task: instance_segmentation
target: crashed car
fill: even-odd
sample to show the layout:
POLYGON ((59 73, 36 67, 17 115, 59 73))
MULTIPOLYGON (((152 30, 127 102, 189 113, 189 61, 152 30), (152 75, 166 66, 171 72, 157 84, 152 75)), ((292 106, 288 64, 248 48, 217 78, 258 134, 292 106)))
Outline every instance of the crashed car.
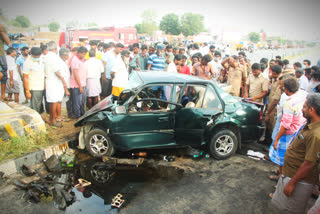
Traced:
POLYGON ((112 95, 106 98, 89 110, 75 123, 76 128, 81 126, 78 149, 86 149, 93 157, 112 156, 117 151, 127 151, 137 149, 149 149, 177 147, 183 146, 200 147, 206 146, 213 157, 217 159, 225 159, 230 157, 241 147, 241 143, 245 141, 256 141, 262 136, 264 129, 262 122, 262 110, 260 106, 240 98, 232 96, 217 86, 214 82, 188 75, 155 71, 139 72, 134 70, 130 76, 128 86, 122 92, 116 101, 112 95))

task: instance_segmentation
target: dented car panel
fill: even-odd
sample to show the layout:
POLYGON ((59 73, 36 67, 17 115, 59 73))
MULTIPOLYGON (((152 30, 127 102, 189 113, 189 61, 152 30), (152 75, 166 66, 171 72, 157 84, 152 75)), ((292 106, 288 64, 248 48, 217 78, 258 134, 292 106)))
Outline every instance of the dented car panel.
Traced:
POLYGON ((224 91, 212 82, 202 79, 185 75, 168 73, 164 76, 162 72, 134 72, 130 76, 128 92, 129 97, 122 101, 121 100, 114 102, 111 96, 103 100, 91 109, 76 122, 74 126, 82 126, 79 138, 79 147, 83 149, 91 129, 100 129, 106 132, 116 150, 125 151, 142 148, 164 148, 185 145, 197 147, 205 143, 207 144, 215 133, 222 128, 228 128, 236 135, 239 141, 239 148, 241 145, 241 140, 249 141, 259 139, 264 128, 259 120, 261 108, 253 104, 244 102, 240 99, 232 96, 224 91), (147 94, 160 91, 145 90, 148 86, 152 90, 156 85, 158 90, 160 85, 164 85, 159 88, 164 92, 169 89, 173 90, 167 94, 167 98, 149 99, 148 105, 138 107, 137 103, 143 100, 143 96, 150 96, 147 94), (190 98, 188 105, 182 106, 185 95, 183 95, 189 90, 194 96, 193 100, 190 98), (115 110, 120 106, 124 108, 125 113, 120 113, 115 110), (157 109, 149 106, 159 106, 157 109), (212 96, 207 99, 208 95, 212 96))

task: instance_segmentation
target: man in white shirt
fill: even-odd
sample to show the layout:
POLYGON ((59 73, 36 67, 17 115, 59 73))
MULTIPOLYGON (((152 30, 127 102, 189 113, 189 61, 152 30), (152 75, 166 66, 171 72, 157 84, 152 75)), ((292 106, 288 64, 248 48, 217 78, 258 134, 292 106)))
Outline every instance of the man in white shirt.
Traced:
POLYGON ((49 104, 50 125, 57 127, 62 127, 61 120, 61 106, 62 100, 67 89, 66 83, 60 72, 59 62, 60 62, 59 56, 57 54, 57 43, 51 40, 48 44, 48 54, 44 58, 45 77, 46 77, 45 84, 46 82, 46 99, 49 104))
POLYGON ((101 92, 101 86, 100 82, 101 76, 104 72, 104 68, 103 64, 100 60, 95 57, 96 56, 96 52, 93 48, 89 51, 89 55, 90 59, 85 62, 85 66, 87 71, 87 106, 89 110, 91 108, 98 103, 99 99, 99 95, 101 92))
POLYGON ((7 60, 7 76, 8 78, 6 84, 6 89, 5 89, 8 94, 8 100, 12 100, 12 94, 14 94, 15 99, 13 100, 17 103, 19 103, 19 99, 20 83, 20 76, 18 72, 17 67, 15 60, 16 50, 13 48, 11 47, 7 49, 6 62, 7 60))
POLYGON ((117 57, 117 58, 114 65, 111 69, 112 86, 112 95, 116 97, 119 97, 120 93, 123 91, 126 86, 128 82, 128 76, 129 78, 128 69, 128 65, 127 67, 130 57, 130 52, 127 50, 123 50, 120 57, 117 57))
POLYGON ((168 65, 167 72, 172 73, 176 73, 180 72, 182 65, 183 67, 182 59, 182 55, 180 54, 176 54, 178 55, 175 55, 173 62, 172 62, 168 65))
POLYGON ((295 74, 298 80, 299 84, 299 88, 306 91, 308 87, 309 82, 307 78, 304 74, 304 73, 303 69, 299 68, 297 68, 295 72, 295 74))

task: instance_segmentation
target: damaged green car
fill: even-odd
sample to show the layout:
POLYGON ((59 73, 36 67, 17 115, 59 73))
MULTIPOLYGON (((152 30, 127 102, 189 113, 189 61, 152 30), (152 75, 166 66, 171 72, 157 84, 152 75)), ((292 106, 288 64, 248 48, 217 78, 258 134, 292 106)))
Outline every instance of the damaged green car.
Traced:
POLYGON ((134 71, 130 76, 127 88, 122 92, 116 101, 111 95, 103 100, 88 111, 75 123, 76 127, 82 126, 79 137, 79 149, 86 149, 93 157, 111 156, 118 151, 127 151, 135 149, 144 149, 169 148, 183 146, 199 147, 206 146, 213 157, 217 159, 225 159, 233 155, 241 146, 241 142, 258 140, 264 132, 264 127, 262 123, 262 110, 260 106, 230 95, 219 87, 214 82, 187 75, 155 71, 140 72, 134 71))

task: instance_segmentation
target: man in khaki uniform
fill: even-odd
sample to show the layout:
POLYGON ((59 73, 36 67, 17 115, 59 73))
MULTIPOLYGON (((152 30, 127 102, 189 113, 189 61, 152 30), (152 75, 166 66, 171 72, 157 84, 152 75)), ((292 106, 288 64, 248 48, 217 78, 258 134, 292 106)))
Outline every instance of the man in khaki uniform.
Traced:
POLYGON ((306 101, 303 106, 303 115, 307 120, 307 124, 300 129, 293 141, 289 146, 286 152, 284 159, 283 174, 279 179, 275 192, 272 198, 272 204, 277 208, 280 213, 305 213, 305 209, 309 199, 312 194, 314 186, 315 185, 319 184, 319 173, 317 165, 320 160, 320 94, 309 94, 306 101))
POLYGON ((247 80, 245 89, 245 93, 244 97, 247 98, 248 96, 250 100, 257 102, 263 103, 263 100, 266 95, 267 95, 268 91, 268 81, 262 74, 261 67, 259 63, 254 63, 251 68, 252 68, 252 72, 247 80))
POLYGON ((265 118, 265 120, 267 124, 267 129, 268 129, 271 134, 272 132, 276 121, 275 116, 276 118, 276 107, 280 99, 282 92, 279 84, 279 80, 278 79, 281 74, 282 70, 280 66, 279 65, 275 65, 271 68, 272 70, 272 83, 268 101, 267 108, 266 107, 267 114, 265 118))
POLYGON ((241 66, 237 60, 237 56, 231 56, 233 57, 229 57, 222 61, 221 64, 224 68, 228 69, 228 74, 227 83, 228 87, 230 84, 232 87, 230 94, 234 96, 240 96, 240 90, 242 81, 245 82, 246 82, 247 76, 246 70, 242 65, 241 66))

